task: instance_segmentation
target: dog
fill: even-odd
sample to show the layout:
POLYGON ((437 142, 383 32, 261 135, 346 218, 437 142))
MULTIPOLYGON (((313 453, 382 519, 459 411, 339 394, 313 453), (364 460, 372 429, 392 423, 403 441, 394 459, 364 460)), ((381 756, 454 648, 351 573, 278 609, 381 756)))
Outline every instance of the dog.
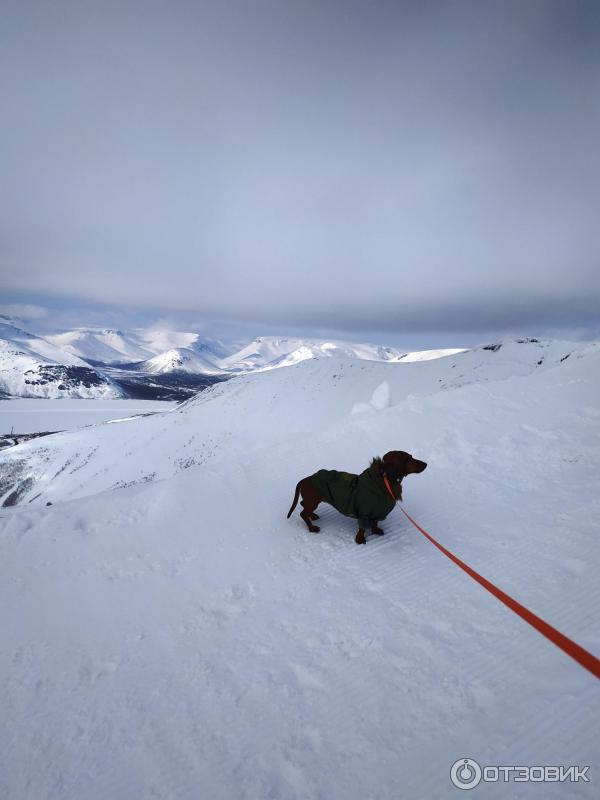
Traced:
POLYGON ((402 500, 402 479, 408 475, 423 472, 427 466, 426 462, 416 459, 409 453, 402 451, 390 451, 381 458, 377 457, 373 458, 368 468, 359 475, 333 470, 322 469, 310 476, 300 480, 296 486, 293 502, 287 515, 288 520, 297 505, 300 495, 303 509, 300 513, 310 532, 318 533, 321 529, 312 522, 320 517, 314 512, 321 502, 327 502, 346 516, 358 519, 359 528, 355 538, 356 544, 366 544, 365 530, 369 528, 372 534, 381 536, 385 532, 378 526, 378 522, 386 518, 398 500, 402 500))

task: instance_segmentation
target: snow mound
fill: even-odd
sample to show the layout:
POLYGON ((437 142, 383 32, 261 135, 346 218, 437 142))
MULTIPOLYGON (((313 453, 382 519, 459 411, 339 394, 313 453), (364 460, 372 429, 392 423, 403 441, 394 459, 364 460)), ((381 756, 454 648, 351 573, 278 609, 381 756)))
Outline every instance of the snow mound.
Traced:
POLYGON ((388 381, 383 381, 374 391, 371 400, 371 405, 378 410, 382 410, 390 406, 391 402, 391 390, 388 381))
POLYGON ((391 405, 391 389, 387 380, 379 384, 373 392, 369 403, 362 402, 358 402, 354 404, 351 410, 351 414, 357 414, 375 410, 380 411, 391 405))

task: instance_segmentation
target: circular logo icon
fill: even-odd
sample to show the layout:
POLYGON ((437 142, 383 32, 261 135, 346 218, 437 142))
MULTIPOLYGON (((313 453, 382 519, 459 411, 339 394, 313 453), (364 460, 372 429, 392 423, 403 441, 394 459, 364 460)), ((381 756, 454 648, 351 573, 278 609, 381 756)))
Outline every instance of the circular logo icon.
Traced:
POLYGON ((482 772, 480 765, 474 760, 470 758, 461 758, 454 763, 451 768, 450 775, 452 783, 458 788, 467 790, 474 788, 481 782, 482 772))

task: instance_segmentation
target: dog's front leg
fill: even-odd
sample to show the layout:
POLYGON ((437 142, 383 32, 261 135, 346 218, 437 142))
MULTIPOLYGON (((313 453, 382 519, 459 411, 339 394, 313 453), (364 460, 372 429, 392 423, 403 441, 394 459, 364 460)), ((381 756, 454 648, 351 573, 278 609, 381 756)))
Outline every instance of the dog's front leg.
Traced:
POLYGON ((371 520, 367 518, 362 517, 358 514, 359 529, 356 535, 355 540, 356 544, 366 544, 365 530, 369 527, 371 527, 371 520))

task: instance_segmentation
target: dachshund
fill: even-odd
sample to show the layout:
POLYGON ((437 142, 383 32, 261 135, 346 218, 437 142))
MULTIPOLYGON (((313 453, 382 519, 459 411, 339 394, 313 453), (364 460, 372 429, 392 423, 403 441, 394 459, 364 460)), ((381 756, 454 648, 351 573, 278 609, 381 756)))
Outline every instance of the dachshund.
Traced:
POLYGON ((349 473, 323 469, 299 481, 297 485, 292 505, 287 515, 288 520, 297 505, 300 495, 303 509, 300 513, 310 532, 318 533, 321 529, 312 522, 320 517, 314 512, 321 502, 326 502, 333 506, 344 515, 358 519, 359 528, 355 538, 356 544, 366 544, 365 531, 368 527, 373 535, 383 535, 384 531, 378 525, 379 521, 386 518, 398 500, 402 500, 402 479, 408 475, 423 472, 427 466, 426 462, 416 459, 409 453, 402 451, 390 451, 381 458, 377 457, 373 458, 368 468, 359 475, 349 473))

